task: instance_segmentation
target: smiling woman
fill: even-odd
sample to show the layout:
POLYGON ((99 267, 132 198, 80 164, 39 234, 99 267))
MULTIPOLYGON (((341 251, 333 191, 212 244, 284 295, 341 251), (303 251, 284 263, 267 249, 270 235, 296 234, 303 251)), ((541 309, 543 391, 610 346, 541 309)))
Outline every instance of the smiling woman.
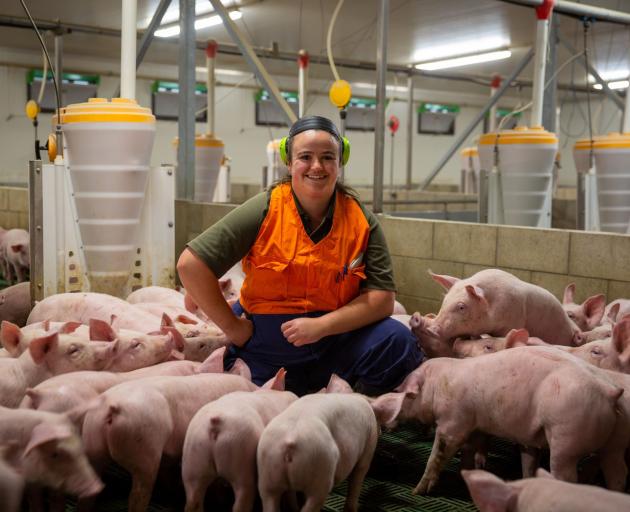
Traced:
POLYGON ((369 395, 389 391, 399 384, 423 359, 409 328, 391 318, 395 291, 391 261, 382 230, 375 216, 338 182, 340 165, 349 161, 349 143, 330 120, 316 115, 298 119, 280 145, 280 153, 290 173, 287 177, 233 211, 188 244, 178 263, 178 271, 189 296, 222 329, 233 344, 226 358, 226 367, 241 357, 250 368, 253 382, 262 385, 282 367, 287 369, 286 388, 300 394, 322 388, 334 372, 369 395), (241 259, 245 276, 239 302, 230 308, 221 294, 217 278, 241 259))

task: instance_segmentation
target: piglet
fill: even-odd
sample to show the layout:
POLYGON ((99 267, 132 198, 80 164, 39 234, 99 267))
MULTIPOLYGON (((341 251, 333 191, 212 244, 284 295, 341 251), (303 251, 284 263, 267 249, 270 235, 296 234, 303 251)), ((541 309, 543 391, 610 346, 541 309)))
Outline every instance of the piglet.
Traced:
POLYGON ((164 335, 170 332, 179 344, 183 345, 183 352, 186 359, 197 361, 203 361, 214 351, 222 347, 226 347, 230 344, 227 337, 219 327, 211 323, 201 324, 196 324, 184 323, 186 317, 179 315, 174 321, 166 314, 162 314, 161 331, 164 335))
POLYGON ((9 284, 20 283, 26 281, 30 266, 30 249, 29 251, 30 240, 29 233, 22 229, 11 229, 5 232, 2 241, 2 251, 5 261, 5 278, 9 284))
MULTIPOLYGON (((261 435, 257 451, 258 485, 264 512, 280 511, 280 500, 285 491, 303 492, 306 500, 302 512, 313 512, 321 510, 332 487, 349 477, 347 496, 344 511, 356 511, 361 487, 374 453, 379 432, 378 423, 389 424, 398 413, 397 408, 380 408, 381 401, 376 401, 371 405, 365 396, 353 393, 346 382, 342 394, 313 394, 304 396, 292 404, 269 423, 261 435)), ((335 376, 328 391, 335 392, 341 379, 335 376)), ((391 396, 384 395, 388 401, 391 396)))
POLYGON ((630 510, 630 496, 617 492, 609 491, 593 486, 568 483, 557 480, 543 469, 539 469, 536 474, 537 478, 529 478, 507 483, 489 472, 478 470, 462 471, 462 475, 467 485, 474 502, 481 512, 589 512, 593 511, 602 512, 618 512, 624 510, 630 510))
POLYGON ((602 323, 614 323, 626 315, 630 314, 630 299, 617 299, 608 304, 606 307, 602 323))
POLYGON ((540 338, 549 343, 564 345, 572 345, 574 336, 579 330, 566 315, 559 301, 548 291, 538 286, 522 281, 513 275, 498 269, 489 269, 481 271, 466 279, 460 279, 445 275, 431 274, 432 278, 446 289, 447 293, 438 314, 435 318, 424 317, 415 312, 410 321, 413 330, 426 354, 430 357, 452 356, 452 341, 458 337, 477 337, 483 334, 494 336, 503 336, 513 328, 526 328, 532 335, 540 338))
POLYGON ((600 294, 589 297, 581 304, 574 303, 575 289, 575 283, 570 283, 565 288, 563 297, 562 306, 567 315, 577 326, 582 331, 590 331, 600 324, 603 317, 606 304, 604 295, 600 294))
POLYGON ((551 347, 518 347, 480 357, 461 360, 442 358, 426 361, 406 378, 399 390, 418 394, 416 399, 401 410, 400 419, 414 418, 425 424, 437 424, 434 446, 423 476, 413 493, 425 494, 433 488, 443 467, 474 431, 505 438, 534 449, 549 447, 551 472, 558 478, 573 482, 577 480, 577 463, 582 456, 596 452, 600 453, 606 481, 610 488, 621 489, 625 483, 626 469, 619 440, 612 436, 618 426, 617 417, 618 401, 623 390, 571 355, 551 347))
POLYGON ((12 322, 20 326, 24 326, 31 310, 30 291, 30 282, 23 282, 0 290, 0 319, 12 322))
POLYGON ((241 262, 239 261, 222 276, 219 279, 219 285, 225 299, 230 306, 237 302, 240 297, 240 293, 245 277, 245 275, 243 271, 241 262))
POLYGON ((88 407, 72 411, 64 415, 40 411, 0 408, 0 439, 18 448, 18 457, 11 463, 17 465, 20 472, 28 483, 36 483, 69 494, 85 497, 94 495, 102 490, 103 485, 86 458, 80 439, 71 422, 85 413, 88 407))
MULTIPOLYGON (((0 359, 0 405, 8 407, 17 407, 23 398, 27 388, 33 387, 53 375, 81 370, 102 370, 115 357, 117 343, 92 342, 80 340, 68 335, 61 335, 56 332, 42 337, 32 340, 27 351, 17 358, 6 358, 0 359)), ((10 342, 19 343, 17 335, 12 338, 10 342)))
POLYGON ((268 423, 298 398, 294 393, 284 391, 284 369, 280 369, 276 377, 255 392, 235 392, 225 395, 217 400, 206 405, 197 412, 191 421, 185 437, 182 459, 182 475, 186 493, 186 512, 202 512, 206 488, 218 477, 224 478, 231 486, 235 494, 234 512, 247 512, 253 509, 256 496, 256 452, 260 436, 268 423))
POLYGON ((71 322, 57 323, 53 325, 48 321, 21 328, 15 324, 5 320, 0 325, 0 341, 10 357, 19 357, 23 352, 27 350, 32 340, 57 332, 59 334, 73 334, 82 324, 75 322, 71 322))
POLYGON ((4 512, 19 512, 24 485, 24 479, 22 475, 17 472, 15 468, 10 465, 7 461, 7 457, 9 451, 13 452, 17 447, 13 445, 5 444, 0 446, 0 501, 3 505, 4 512))
POLYGON ((83 438, 86 452, 93 463, 100 465, 112 459, 132 475, 132 488, 129 498, 128 511, 137 512, 147 510, 162 456, 177 458, 181 457, 186 431, 193 416, 204 405, 234 391, 253 391, 258 387, 240 376, 225 374, 200 374, 189 376, 160 376, 125 382, 109 389, 102 394, 102 402, 100 406, 88 412, 83 423, 83 438))

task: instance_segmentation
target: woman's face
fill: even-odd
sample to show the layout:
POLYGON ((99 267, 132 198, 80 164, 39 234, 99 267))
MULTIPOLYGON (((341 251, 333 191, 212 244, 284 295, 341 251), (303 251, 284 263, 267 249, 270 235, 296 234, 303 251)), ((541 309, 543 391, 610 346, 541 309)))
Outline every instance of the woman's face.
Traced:
POLYGON ((291 155, 291 161, 288 166, 292 179, 292 187, 298 199, 323 200, 327 201, 332 197, 339 172, 339 142, 329 133, 322 130, 307 130, 296 135, 292 140, 291 155))

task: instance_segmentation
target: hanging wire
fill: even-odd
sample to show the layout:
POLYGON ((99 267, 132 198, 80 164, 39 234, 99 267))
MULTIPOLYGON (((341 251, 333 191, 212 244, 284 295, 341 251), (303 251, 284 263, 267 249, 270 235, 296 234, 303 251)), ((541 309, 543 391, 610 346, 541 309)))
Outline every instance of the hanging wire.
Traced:
POLYGON ((583 36, 584 44, 584 52, 586 81, 587 87, 586 86, 587 104, 588 130, 590 143, 589 156, 589 169, 593 169, 594 159, 594 152, 593 148, 594 142, 593 137, 591 108, 590 87, 588 79, 589 75, 588 68, 589 70, 588 47, 588 31, 590 24, 589 20, 585 19, 583 22, 584 28, 583 36))

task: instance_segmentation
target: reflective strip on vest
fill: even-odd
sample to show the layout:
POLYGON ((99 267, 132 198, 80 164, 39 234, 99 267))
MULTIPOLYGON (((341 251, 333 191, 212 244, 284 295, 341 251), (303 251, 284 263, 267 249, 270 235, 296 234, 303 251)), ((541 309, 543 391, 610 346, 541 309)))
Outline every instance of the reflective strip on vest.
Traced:
POLYGON ((263 222, 256 240, 249 252, 242 261, 245 278, 241 291, 240 301, 245 310, 251 313, 268 314, 285 314, 336 310, 358 296, 360 283, 366 277, 364 256, 369 238, 369 224, 356 200, 341 192, 337 192, 332 226, 330 232, 316 245, 307 234, 294 201, 290 184, 286 183, 278 186, 272 191, 268 213, 263 222))

